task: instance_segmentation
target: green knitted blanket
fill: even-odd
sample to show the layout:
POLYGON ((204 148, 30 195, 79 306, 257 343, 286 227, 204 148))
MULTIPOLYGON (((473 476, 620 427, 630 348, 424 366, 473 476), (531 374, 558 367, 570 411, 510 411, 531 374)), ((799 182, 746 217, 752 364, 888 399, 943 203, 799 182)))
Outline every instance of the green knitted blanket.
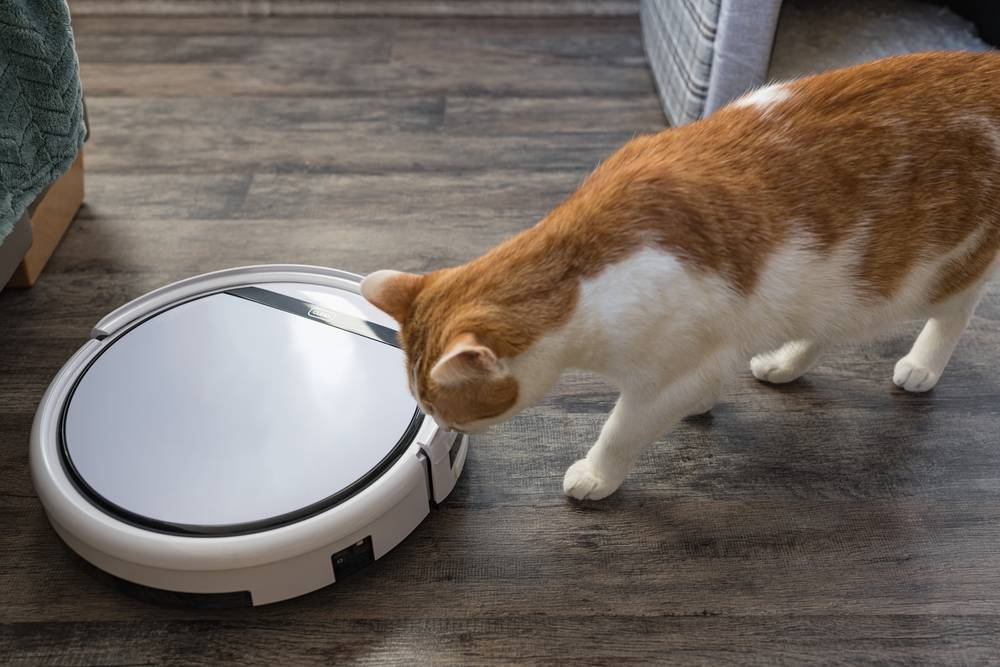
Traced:
POLYGON ((85 138, 82 90, 66 0, 0 0, 0 243, 10 231, 13 225, 44 188, 68 170, 85 138))

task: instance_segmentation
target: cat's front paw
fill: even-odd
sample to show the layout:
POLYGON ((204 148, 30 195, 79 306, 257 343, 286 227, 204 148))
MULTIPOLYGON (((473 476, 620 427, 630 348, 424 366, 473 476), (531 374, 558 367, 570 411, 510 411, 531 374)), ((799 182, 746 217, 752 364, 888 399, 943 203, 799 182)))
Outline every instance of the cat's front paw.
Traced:
POLYGON ((595 500, 602 499, 614 493, 621 484, 622 480, 610 480, 597 473, 588 459, 581 459, 572 464, 568 469, 564 477, 563 488, 565 495, 580 500, 586 499, 595 500))
POLYGON ((893 381, 895 385, 909 392, 919 393, 928 391, 934 387, 941 374, 916 361, 911 360, 907 357, 900 358, 894 369, 893 381))

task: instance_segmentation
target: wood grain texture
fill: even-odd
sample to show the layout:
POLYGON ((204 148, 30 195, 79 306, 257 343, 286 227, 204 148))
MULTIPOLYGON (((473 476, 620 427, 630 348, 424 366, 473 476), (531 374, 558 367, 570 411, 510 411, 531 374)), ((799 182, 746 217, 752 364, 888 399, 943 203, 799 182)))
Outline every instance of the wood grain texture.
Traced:
POLYGON ((530 16, 540 17, 559 16, 635 16, 638 12, 638 0, 344 0, 70 0, 75 16, 253 16, 257 17, 292 16, 407 16, 487 17, 530 16))
POLYGON ((0 651, 0 664, 197 664, 244 663, 401 665, 423 664, 957 664, 996 664, 1000 646, 1000 288, 993 284, 938 388, 926 395, 907 395, 891 387, 892 363, 908 349, 916 323, 870 345, 833 352, 803 380, 777 389, 740 376, 711 416, 691 419, 645 454, 619 494, 599 503, 571 503, 560 495, 562 473, 590 445, 615 397, 595 376, 571 372, 539 407, 473 441, 466 470, 451 498, 410 537, 366 573, 303 598, 260 609, 195 611, 152 606, 122 596, 91 577, 66 551, 48 524, 30 483, 27 446, 34 410, 50 379, 107 311, 152 288, 196 273, 248 263, 305 262, 365 272, 384 267, 424 270, 466 260, 533 222, 572 191, 592 165, 634 133, 658 128, 662 122, 633 19, 575 20, 229 19, 84 19, 76 23, 94 129, 88 151, 88 202, 32 290, 0 292, 0 651))
POLYGON ((642 96, 653 85, 641 49, 641 38, 632 19, 469 19, 464 21, 387 19, 383 22, 353 18, 334 20, 320 18, 277 23, 272 32, 269 21, 223 20, 218 30, 235 40, 212 56, 202 55, 220 40, 210 31, 214 21, 197 21, 196 35, 169 28, 192 20, 164 19, 129 24, 135 29, 124 34, 96 19, 76 25, 82 72, 89 96, 196 96, 200 97, 261 95, 288 96, 394 96, 448 92, 471 95, 556 97, 570 95, 642 96), (252 39, 241 38, 234 27, 246 23, 265 26, 251 29, 252 39), (88 40, 87 26, 95 26, 92 45, 88 40), (367 49, 372 57, 358 62, 367 49))

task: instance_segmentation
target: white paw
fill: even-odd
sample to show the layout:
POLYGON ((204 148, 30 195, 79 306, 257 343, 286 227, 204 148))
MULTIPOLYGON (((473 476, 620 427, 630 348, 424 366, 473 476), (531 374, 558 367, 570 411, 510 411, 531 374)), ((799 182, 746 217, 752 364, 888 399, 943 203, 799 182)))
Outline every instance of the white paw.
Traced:
POLYGON ((604 498, 613 493, 621 485, 621 480, 615 481, 608 481, 595 472, 590 462, 586 459, 581 459, 572 464, 568 469, 564 477, 563 488, 565 495, 577 499, 585 499, 596 500, 604 498))
POLYGON ((753 376, 758 380, 771 383, 787 383, 795 380, 802 376, 806 369, 799 364, 791 363, 774 352, 755 356, 751 360, 750 365, 753 376))
POLYGON ((934 371, 919 363, 912 361, 907 357, 903 357, 897 363, 894 370, 893 381, 895 385, 909 392, 925 392, 933 388, 940 377, 940 373, 934 371))
POLYGON ((694 406, 688 411, 687 416, 694 416, 706 414, 711 411, 717 402, 716 397, 712 396, 703 400, 694 406))

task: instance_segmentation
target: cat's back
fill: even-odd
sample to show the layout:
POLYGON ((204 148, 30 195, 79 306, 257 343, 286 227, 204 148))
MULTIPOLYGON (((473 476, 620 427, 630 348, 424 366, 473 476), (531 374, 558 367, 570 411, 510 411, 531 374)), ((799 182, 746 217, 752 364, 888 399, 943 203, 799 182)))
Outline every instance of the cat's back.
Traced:
POLYGON ((968 278, 980 275, 1000 246, 1000 53, 936 52, 890 58, 762 88, 747 95, 701 121, 634 139, 601 164, 572 196, 548 216, 537 232, 518 241, 518 247, 536 245, 544 250, 551 239, 563 240, 580 275, 590 275, 650 245, 699 270, 723 275, 741 294, 753 293, 763 272, 784 249, 807 248, 821 258, 852 251, 852 274, 861 288, 887 297, 897 291, 909 271, 968 244, 968 278))
POLYGON ((881 159, 897 159, 902 153, 929 154, 969 147, 991 151, 984 158, 1000 159, 1000 52, 926 52, 888 58, 791 81, 772 84, 749 93, 702 121, 665 133, 663 148, 681 159, 714 166, 733 164, 737 169, 766 170, 769 163, 779 167, 817 159, 869 158, 869 162, 856 167, 882 167, 881 159))
MULTIPOLYGON (((969 224, 986 219, 1000 225, 1000 125, 1000 53, 992 52, 934 52, 892 57, 768 87, 748 95, 709 119, 701 128, 692 128, 697 143, 705 145, 706 151, 686 151, 688 155, 708 155, 712 167, 757 186, 786 211, 799 208, 805 217, 824 218, 837 227, 853 226, 862 218, 905 221, 925 228, 931 236, 942 219, 968 216, 969 224)), ((965 226, 951 224, 948 229, 963 232, 965 226)))
POLYGON ((978 52, 955 51, 951 52, 932 52, 890 57, 781 84, 788 92, 788 112, 830 118, 872 115, 878 113, 897 116, 938 118, 983 113, 1000 113, 1000 53, 992 51, 978 52))
POLYGON ((846 243, 860 249, 855 271, 860 287, 887 296, 895 293, 913 268, 960 249, 966 260, 946 270, 961 277, 935 293, 943 298, 981 274, 994 258, 1000 238, 1000 54, 993 52, 936 52, 894 57, 763 88, 744 97, 700 124, 691 125, 689 143, 679 160, 692 163, 688 173, 703 184, 719 182, 732 201, 746 202, 742 221, 715 217, 710 222, 722 237, 738 231, 743 238, 755 232, 769 239, 768 254, 790 239, 805 239, 825 255, 846 243))
POLYGON ((847 244, 867 250, 858 262, 859 281, 880 294, 892 294, 910 268, 982 234, 974 250, 977 266, 987 263, 1000 239, 1000 53, 937 52, 894 57, 766 87, 747 95, 701 121, 633 140, 599 167, 560 215, 569 230, 579 229, 582 219, 590 235, 602 230, 621 245, 653 239, 658 246, 696 266, 726 273, 742 293, 752 291, 768 259, 788 244, 811 247, 824 257, 847 244))

